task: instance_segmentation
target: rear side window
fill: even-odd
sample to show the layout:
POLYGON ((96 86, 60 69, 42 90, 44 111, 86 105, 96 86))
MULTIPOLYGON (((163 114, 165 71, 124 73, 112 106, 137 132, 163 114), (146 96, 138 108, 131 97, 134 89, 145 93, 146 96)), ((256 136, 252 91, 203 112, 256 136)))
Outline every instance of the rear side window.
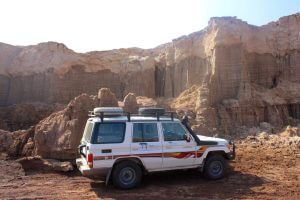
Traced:
POLYGON ((185 140, 184 137, 184 136, 186 133, 185 129, 178 123, 162 123, 163 132, 164 136, 164 140, 167 141, 176 141, 185 140))
POLYGON ((121 143, 124 141, 124 137, 126 125, 125 123, 96 123, 95 125, 93 137, 93 144, 98 144, 117 143, 121 143))
POLYGON ((132 141, 135 142, 158 142, 159 140, 158 134, 157 125, 156 123, 134 123, 133 126, 133 137, 132 141))
POLYGON ((93 129, 93 124, 94 126, 93 122, 89 121, 87 121, 84 131, 83 137, 84 141, 90 142, 93 129))

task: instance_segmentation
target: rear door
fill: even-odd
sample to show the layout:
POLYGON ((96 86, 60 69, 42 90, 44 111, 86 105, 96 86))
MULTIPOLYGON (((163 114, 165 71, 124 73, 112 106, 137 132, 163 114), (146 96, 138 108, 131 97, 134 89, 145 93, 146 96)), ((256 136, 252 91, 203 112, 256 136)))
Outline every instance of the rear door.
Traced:
POLYGON ((102 123, 95 123, 93 133, 92 140, 92 144, 90 147, 90 152, 93 153, 94 159, 94 168, 110 168, 113 164, 114 160, 120 157, 124 157, 129 156, 130 152, 130 144, 128 140, 131 138, 126 137, 125 133, 130 131, 130 126, 125 122, 106 122, 102 123))
POLYGON ((189 143, 185 138, 185 135, 190 133, 185 129, 181 123, 177 122, 161 122, 162 131, 163 135, 163 168, 169 168, 186 167, 190 166, 194 164, 196 158, 195 154, 196 148, 196 143, 192 137, 190 136, 191 141, 190 139, 189 143))
POLYGON ((131 153, 132 155, 137 156, 141 158, 143 163, 148 170, 152 170, 161 169, 162 167, 162 144, 160 135, 158 129, 157 123, 153 122, 142 122, 140 123, 132 123, 132 134, 131 153))

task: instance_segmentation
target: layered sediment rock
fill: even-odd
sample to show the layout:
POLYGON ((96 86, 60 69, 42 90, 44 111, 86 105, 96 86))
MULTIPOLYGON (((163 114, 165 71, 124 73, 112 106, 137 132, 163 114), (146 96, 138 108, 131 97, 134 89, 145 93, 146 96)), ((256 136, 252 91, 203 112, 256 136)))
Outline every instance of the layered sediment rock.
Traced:
POLYGON ((277 21, 260 27, 250 25, 241 20, 231 17, 212 18, 205 29, 179 38, 155 48, 146 50, 135 48, 98 52, 91 52, 84 54, 76 53, 61 44, 51 42, 27 47, 16 47, 0 43, 0 105, 6 105, 28 101, 55 102, 66 103, 81 93, 96 94, 99 88, 104 87, 110 88, 119 100, 130 92, 134 92, 137 96, 158 97, 177 97, 180 93, 194 85, 198 85, 199 89, 195 109, 197 113, 196 120, 201 130, 210 132, 219 131, 230 134, 240 126, 258 126, 262 122, 268 122, 275 126, 280 126, 290 123, 297 123, 296 119, 300 119, 300 93, 298 89, 300 85, 300 13, 281 18, 277 21))
POLYGON ((53 112, 64 109, 64 105, 54 104, 55 105, 50 104, 40 103, 23 103, 21 104, 17 104, 5 107, 0 107, 0 129, 10 131, 25 130, 36 124, 41 120, 47 117, 53 112))

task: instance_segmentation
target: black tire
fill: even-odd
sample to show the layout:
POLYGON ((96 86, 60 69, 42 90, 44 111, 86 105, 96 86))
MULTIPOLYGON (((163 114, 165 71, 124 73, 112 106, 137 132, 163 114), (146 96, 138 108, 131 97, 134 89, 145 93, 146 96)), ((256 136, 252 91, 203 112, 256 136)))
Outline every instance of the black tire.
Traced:
POLYGON ((115 186, 122 189, 130 189, 136 187, 140 184, 142 177, 142 171, 140 167, 135 163, 131 161, 125 161, 121 162, 115 166, 113 171, 112 178, 114 186, 115 186))
POLYGON ((223 178, 225 174, 227 167, 227 162, 222 155, 213 155, 209 157, 208 157, 205 163, 204 168, 204 177, 211 180, 215 180, 223 178))

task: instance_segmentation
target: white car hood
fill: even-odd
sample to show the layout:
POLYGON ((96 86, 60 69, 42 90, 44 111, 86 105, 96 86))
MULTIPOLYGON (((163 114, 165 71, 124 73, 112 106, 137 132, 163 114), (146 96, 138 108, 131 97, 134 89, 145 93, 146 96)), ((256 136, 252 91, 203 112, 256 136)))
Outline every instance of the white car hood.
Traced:
POLYGON ((224 139, 220 138, 211 137, 199 135, 197 135, 201 142, 202 141, 211 141, 218 142, 218 145, 224 145, 228 144, 228 141, 224 139))

